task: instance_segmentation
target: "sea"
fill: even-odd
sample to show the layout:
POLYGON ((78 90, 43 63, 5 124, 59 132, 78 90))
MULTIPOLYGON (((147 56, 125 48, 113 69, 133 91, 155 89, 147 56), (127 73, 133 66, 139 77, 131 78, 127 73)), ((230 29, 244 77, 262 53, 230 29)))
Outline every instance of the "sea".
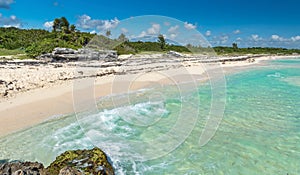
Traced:
POLYGON ((275 175, 300 175, 300 58, 288 59, 271 60, 246 68, 241 68, 226 74, 226 95, 219 99, 215 99, 210 81, 198 84, 196 88, 185 88, 185 90, 179 90, 177 85, 150 88, 124 94, 117 94, 97 99, 97 110, 90 111, 52 118, 40 124, 0 138, 0 162, 19 160, 36 161, 49 165, 60 154, 67 150, 84 149, 90 149, 96 146, 105 151, 117 174, 155 175, 160 174, 168 174, 197 175, 201 174, 224 175, 251 175, 256 174, 275 175), (222 118, 211 115, 213 98, 217 101, 224 102, 225 107, 222 111, 222 118), (205 144, 199 143, 205 130, 213 134, 205 144), (215 132, 206 127, 208 122, 219 122, 215 132))

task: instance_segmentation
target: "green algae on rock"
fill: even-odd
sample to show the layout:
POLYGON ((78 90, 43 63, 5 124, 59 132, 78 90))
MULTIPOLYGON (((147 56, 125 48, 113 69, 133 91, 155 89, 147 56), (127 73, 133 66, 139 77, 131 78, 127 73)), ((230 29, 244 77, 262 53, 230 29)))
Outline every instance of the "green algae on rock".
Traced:
POLYGON ((72 167, 78 170, 83 174, 104 175, 114 175, 114 171, 113 168, 109 162, 108 163, 107 157, 103 151, 98 148, 94 148, 90 150, 81 150, 67 151, 56 158, 56 160, 50 164, 50 166, 46 168, 47 175, 50 175, 59 174, 61 169, 68 167, 72 167))

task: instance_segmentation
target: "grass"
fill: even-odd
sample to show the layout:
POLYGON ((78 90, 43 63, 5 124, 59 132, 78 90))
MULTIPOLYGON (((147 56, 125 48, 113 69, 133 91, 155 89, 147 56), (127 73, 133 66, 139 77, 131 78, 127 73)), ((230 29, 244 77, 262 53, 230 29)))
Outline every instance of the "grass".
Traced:
POLYGON ((0 56, 8 56, 12 55, 25 54, 25 51, 23 50, 18 49, 14 50, 10 50, 1 48, 0 51, 0 56))

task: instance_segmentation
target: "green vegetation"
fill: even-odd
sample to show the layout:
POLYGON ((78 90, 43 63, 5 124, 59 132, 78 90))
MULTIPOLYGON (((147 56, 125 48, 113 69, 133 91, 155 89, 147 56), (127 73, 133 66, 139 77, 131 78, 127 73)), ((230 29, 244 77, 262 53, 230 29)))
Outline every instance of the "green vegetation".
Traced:
POLYGON ((144 52, 162 52, 173 51, 189 53, 192 51, 187 48, 187 47, 176 45, 171 45, 167 43, 163 35, 158 35, 158 39, 157 42, 141 42, 143 41, 131 42, 129 41, 124 34, 121 34, 118 39, 119 43, 114 49, 117 50, 118 54, 134 54, 144 52))
POLYGON ((281 55, 285 55, 300 54, 300 49, 296 49, 276 48, 264 48, 260 47, 244 48, 239 48, 237 44, 238 43, 234 43, 233 42, 232 47, 227 47, 219 46, 211 48, 207 47, 209 48, 198 46, 193 46, 189 44, 186 46, 191 52, 196 53, 210 53, 213 51, 218 55, 237 55, 256 54, 264 54, 281 55))
POLYGON ((42 54, 51 52, 55 47, 64 47, 76 49, 81 48, 87 44, 96 34, 93 34, 77 31, 75 25, 70 25, 65 17, 54 19, 53 30, 54 31, 50 32, 45 30, 37 29, 20 29, 12 27, 8 28, 0 28, 0 55, 9 55, 22 54, 26 53, 28 56, 33 58, 42 54))
POLYGON ((264 48, 258 47, 246 48, 228 47, 214 47, 214 50, 217 54, 222 55, 226 54, 229 55, 236 55, 255 54, 270 54, 283 55, 300 54, 300 49, 295 49, 277 48, 264 48))
POLYGON ((166 42, 164 36, 160 34, 158 37, 158 41, 157 41, 159 44, 161 49, 164 50, 165 50, 166 46, 166 42))
POLYGON ((233 43, 231 47, 221 47, 207 48, 189 45, 185 46, 173 45, 167 43, 163 35, 159 35, 156 42, 144 42, 140 41, 134 42, 129 41, 123 33, 116 39, 110 39, 111 31, 106 31, 105 36, 81 32, 77 30, 74 24, 70 24, 64 16, 60 18, 56 18, 53 23, 53 31, 49 31, 38 29, 20 29, 12 27, 8 28, 0 28, 0 56, 9 55, 27 54, 19 58, 25 58, 29 57, 34 58, 42 54, 51 52, 56 47, 63 47, 76 49, 81 48, 87 45, 92 48, 99 49, 109 48, 112 49, 117 50, 118 54, 134 54, 144 52, 166 52, 172 50, 177 52, 210 53, 214 50, 218 55, 232 55, 255 54, 279 54, 286 55, 295 53, 300 54, 300 49, 270 48, 262 48, 258 47, 248 48, 239 48, 237 43, 233 43))
POLYGON ((65 167, 71 167, 80 170, 83 174, 87 175, 92 174, 102 174, 111 175, 115 174, 113 168, 109 162, 108 163, 107 157, 103 151, 98 148, 94 148, 90 150, 79 150, 67 151, 55 158, 57 159, 49 165, 46 170, 46 175, 50 175, 59 174, 60 170, 64 168, 65 167))
POLYGON ((10 50, 2 48, 0 48, 0 56, 15 55, 21 54, 25 54, 25 51, 21 49, 10 50))

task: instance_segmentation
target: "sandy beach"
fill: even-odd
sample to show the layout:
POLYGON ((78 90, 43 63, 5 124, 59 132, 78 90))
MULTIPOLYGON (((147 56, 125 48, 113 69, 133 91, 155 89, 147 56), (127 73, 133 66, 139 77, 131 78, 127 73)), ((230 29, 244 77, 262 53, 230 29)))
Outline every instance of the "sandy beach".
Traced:
MULTIPOLYGON (((147 62, 148 56, 138 56, 145 59, 136 60, 131 56, 130 58, 126 57, 122 58, 119 62, 102 62, 92 63, 96 67, 82 66, 78 66, 78 63, 28 64, 15 64, 10 63, 2 64, 0 70, 1 74, 0 79, 2 84, 0 103, 0 137, 40 123, 52 117, 74 113, 73 103, 74 101, 73 92, 74 88, 74 82, 79 82, 88 79, 95 83, 83 86, 82 92, 94 87, 94 95, 95 99, 106 95, 123 93, 153 86, 161 86, 171 84, 181 83, 189 81, 195 81, 200 82, 207 79, 206 70, 211 63, 204 63, 198 62, 191 58, 185 59, 177 58, 162 62, 158 59, 152 62, 147 62), (100 68, 96 66, 101 64, 100 68)), ((225 61, 218 63, 225 73, 230 71, 234 67, 252 66, 266 60, 295 57, 297 56, 263 56, 237 61, 225 61)), ((223 57, 221 59, 229 59, 223 57)))

